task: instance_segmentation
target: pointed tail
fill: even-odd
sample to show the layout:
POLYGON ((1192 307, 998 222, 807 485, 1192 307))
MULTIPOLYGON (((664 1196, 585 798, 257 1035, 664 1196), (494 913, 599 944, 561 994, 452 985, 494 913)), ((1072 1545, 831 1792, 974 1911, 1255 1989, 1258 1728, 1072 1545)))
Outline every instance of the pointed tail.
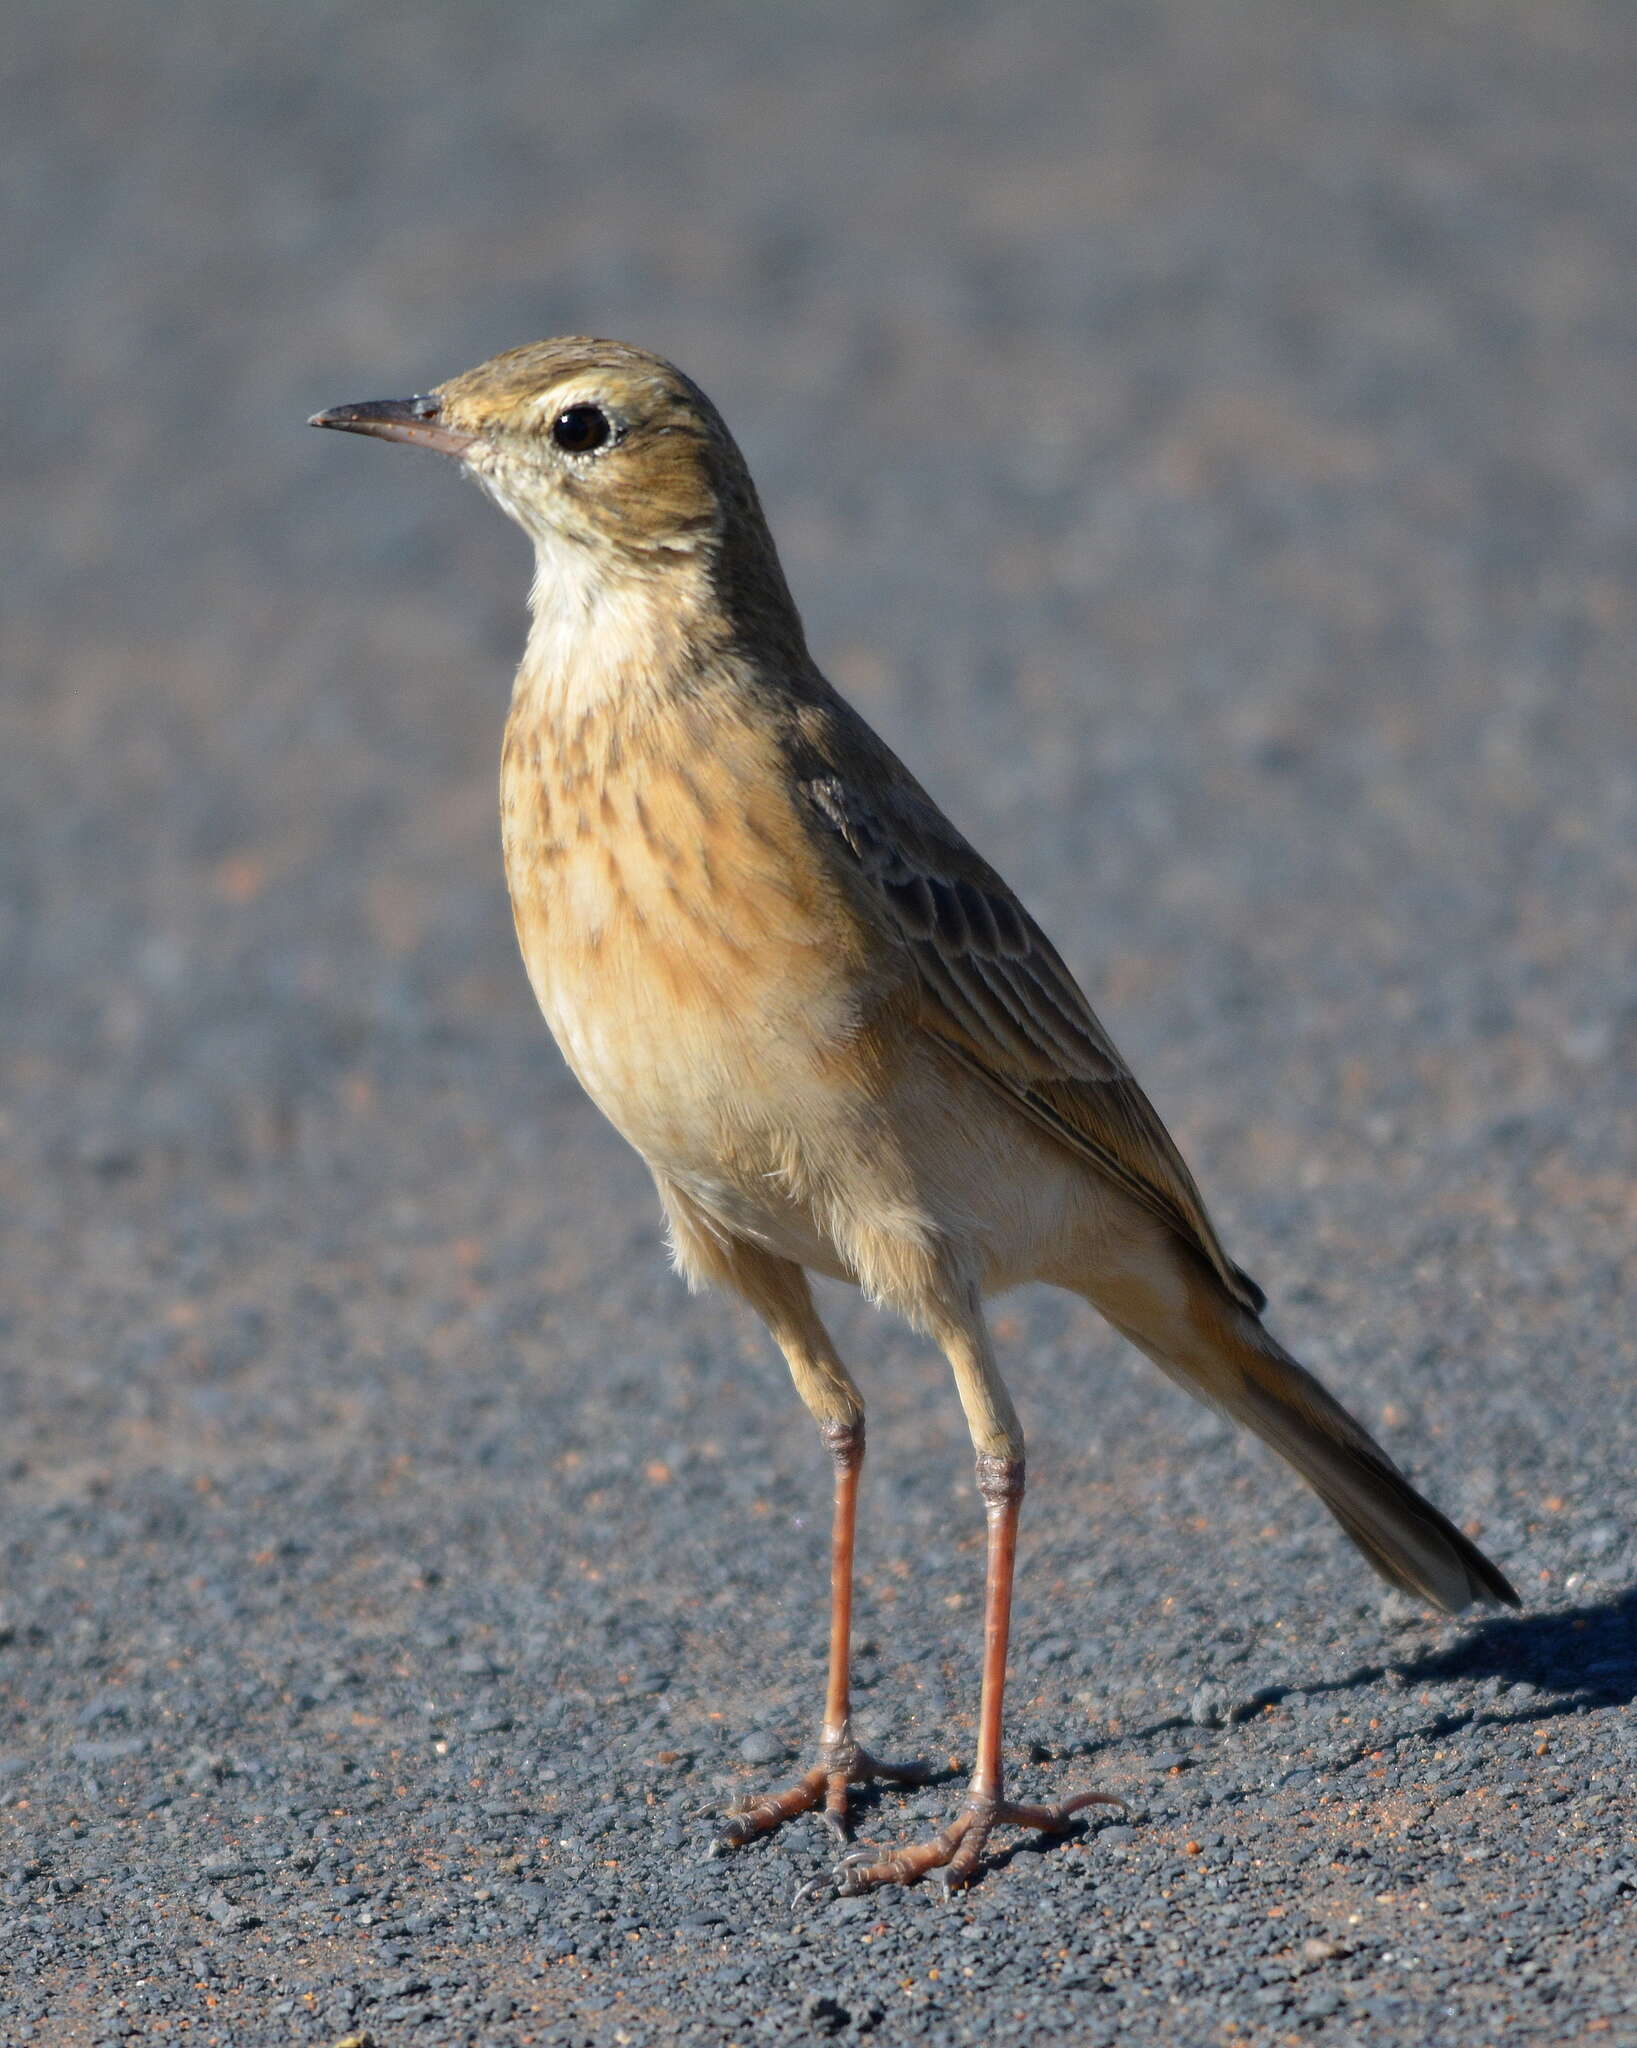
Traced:
POLYGON ((1451 1614, 1477 1601, 1519 1607, 1519 1596, 1505 1576, 1456 1526, 1414 1488, 1367 1432, 1315 1377, 1285 1351, 1252 1314, 1229 1299, 1215 1275, 1200 1269, 1190 1290, 1187 1342, 1158 1346, 1152 1338, 1122 1323, 1116 1325, 1173 1379, 1255 1432, 1309 1483, 1374 1569, 1391 1584, 1451 1614))
POLYGON ((1504 1574, 1400 1473, 1383 1450, 1311 1374, 1263 1334, 1268 1354, 1251 1358, 1244 1373, 1238 1416, 1306 1479, 1368 1562, 1390 1583, 1452 1614, 1477 1601, 1519 1607, 1519 1596, 1504 1574))

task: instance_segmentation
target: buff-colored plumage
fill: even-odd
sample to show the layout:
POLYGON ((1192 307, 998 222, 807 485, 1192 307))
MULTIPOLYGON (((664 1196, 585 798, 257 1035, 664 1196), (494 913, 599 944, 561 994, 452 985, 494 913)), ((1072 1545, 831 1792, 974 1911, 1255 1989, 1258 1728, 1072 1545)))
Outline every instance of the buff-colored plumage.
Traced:
POLYGON ((1405 1481, 1365 1432, 1265 1331, 1260 1290, 1227 1256, 1185 1163, 1062 961, 1024 908, 813 664, 745 465, 710 401, 659 358, 621 344, 569 338, 510 352, 419 399, 336 409, 316 422, 417 442, 456 456, 535 542, 532 628, 506 723, 500 798, 505 865, 522 953, 542 1011, 585 1090, 650 1165, 689 1281, 728 1286, 762 1313, 837 1458, 834 1618, 822 1761, 792 1792, 752 1802, 721 1839, 732 1847, 819 1802, 840 1823, 849 1782, 880 1772, 847 1728, 847 1638, 855 1488, 863 1444, 863 1402, 811 1306, 807 1269, 852 1280, 935 1336, 949 1358, 971 1430, 990 1524, 988 1620, 978 1764, 966 1806, 934 1842, 843 1869, 842 1889, 973 1870, 997 1820, 1061 1827, 1077 1807, 1013 1808, 1001 1798, 1000 1709, 1023 1443, 981 1313, 983 1294, 1033 1278, 1077 1290, 1169 1374, 1253 1429, 1301 1471, 1383 1575, 1443 1608, 1515 1595, 1497 1570, 1405 1481))

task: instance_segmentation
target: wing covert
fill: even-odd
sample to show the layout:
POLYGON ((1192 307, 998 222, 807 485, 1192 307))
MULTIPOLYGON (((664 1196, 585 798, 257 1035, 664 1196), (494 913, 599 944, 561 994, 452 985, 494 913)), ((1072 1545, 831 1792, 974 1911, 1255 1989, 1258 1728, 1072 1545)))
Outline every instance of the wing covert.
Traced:
POLYGON ((854 872, 873 894, 914 962, 923 999, 922 1023, 989 1084, 1165 1222, 1206 1257, 1241 1304, 1259 1312, 1265 1298, 1254 1282, 1227 1258, 1185 1161, 1051 942, 1004 882, 954 830, 927 796, 900 771, 879 794, 838 773, 819 773, 798 784, 814 815, 845 849, 854 872))

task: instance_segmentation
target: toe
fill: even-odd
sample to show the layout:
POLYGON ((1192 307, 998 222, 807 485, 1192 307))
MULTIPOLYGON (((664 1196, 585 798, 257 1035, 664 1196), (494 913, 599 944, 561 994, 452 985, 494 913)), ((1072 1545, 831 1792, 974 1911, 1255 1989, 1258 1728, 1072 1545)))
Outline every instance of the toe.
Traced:
POLYGON ((837 1896, 837 1886, 833 1873, 820 1873, 803 1884, 794 1895, 791 1902, 791 1913, 795 1914, 805 1903, 825 1901, 837 1896))

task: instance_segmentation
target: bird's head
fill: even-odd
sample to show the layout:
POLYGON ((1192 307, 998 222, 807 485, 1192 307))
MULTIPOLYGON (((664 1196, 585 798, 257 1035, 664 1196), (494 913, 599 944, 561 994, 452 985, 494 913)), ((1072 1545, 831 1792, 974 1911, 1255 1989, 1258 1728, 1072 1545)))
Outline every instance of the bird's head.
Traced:
POLYGON ((544 341, 506 352, 418 397, 342 405, 316 415, 310 424, 407 442, 456 458, 541 547, 605 548, 657 569, 665 558, 712 550, 727 529, 747 518, 760 527, 760 515, 743 461, 716 410, 696 386, 662 358, 618 342, 572 337, 544 341))
POLYGON ((419 397, 342 405, 314 416, 310 424, 398 440, 454 457, 531 537, 536 548, 535 611, 580 616, 598 593, 692 618, 716 640, 757 646, 790 671, 806 660, 801 628, 746 465, 717 410, 693 382, 651 351, 612 341, 567 336, 508 351, 419 397))

